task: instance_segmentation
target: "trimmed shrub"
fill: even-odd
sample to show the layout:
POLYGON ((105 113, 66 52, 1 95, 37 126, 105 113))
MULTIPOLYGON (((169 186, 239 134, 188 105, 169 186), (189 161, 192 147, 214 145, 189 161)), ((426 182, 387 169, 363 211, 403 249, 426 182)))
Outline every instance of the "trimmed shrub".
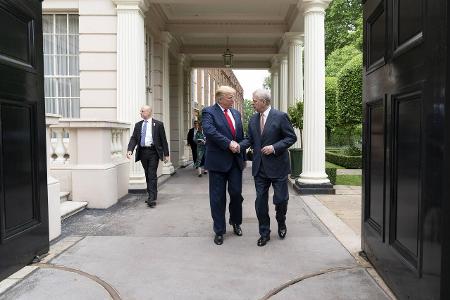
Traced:
POLYGON ((326 174, 327 174, 329 179, 331 183, 331 184, 335 185, 336 183, 337 173, 337 169, 334 167, 326 167, 325 170, 326 174))
POLYGON ((326 77, 325 82, 325 102, 326 106, 325 110, 326 118, 326 127, 330 129, 334 128, 337 124, 338 120, 337 108, 336 103, 337 81, 337 77, 326 77))
POLYGON ((350 156, 344 155, 335 151, 326 151, 325 155, 326 157, 326 161, 327 161, 340 166, 351 169, 361 169, 362 167, 362 156, 350 156))
POLYGON ((349 61, 339 73, 337 79, 337 90, 336 97, 339 125, 348 128, 351 134, 353 132, 356 126, 362 123, 362 54, 359 54, 349 61))

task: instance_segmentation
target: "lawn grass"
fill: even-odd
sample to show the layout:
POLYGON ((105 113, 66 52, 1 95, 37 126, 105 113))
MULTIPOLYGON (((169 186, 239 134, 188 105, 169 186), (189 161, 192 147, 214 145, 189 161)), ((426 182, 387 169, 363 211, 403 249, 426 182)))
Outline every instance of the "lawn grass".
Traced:
POLYGON ((328 162, 327 160, 326 163, 326 168, 333 168, 340 169, 344 169, 346 168, 341 166, 328 162))
POLYGON ((336 185, 342 185, 361 186, 362 184, 362 176, 360 175, 338 175, 336 179, 336 185))

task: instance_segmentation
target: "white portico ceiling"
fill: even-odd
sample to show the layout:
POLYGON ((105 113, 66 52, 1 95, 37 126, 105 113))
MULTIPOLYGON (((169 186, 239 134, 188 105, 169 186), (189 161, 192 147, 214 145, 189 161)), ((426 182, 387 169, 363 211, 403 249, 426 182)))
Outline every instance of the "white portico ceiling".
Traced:
POLYGON ((180 52, 185 54, 190 58, 192 67, 213 67, 222 66, 222 55, 226 49, 227 37, 229 40, 229 47, 234 55, 234 68, 269 68, 272 57, 280 52, 285 32, 303 32, 303 16, 299 0, 229 0, 225 1, 211 0, 150 0, 150 8, 153 16, 157 15, 164 30, 170 32, 178 45, 180 52))

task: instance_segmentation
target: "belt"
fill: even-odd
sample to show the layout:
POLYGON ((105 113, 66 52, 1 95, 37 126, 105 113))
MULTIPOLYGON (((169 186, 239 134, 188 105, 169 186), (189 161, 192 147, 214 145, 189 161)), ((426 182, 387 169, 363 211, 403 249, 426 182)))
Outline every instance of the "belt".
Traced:
POLYGON ((141 146, 141 148, 146 149, 152 149, 156 147, 152 144, 151 146, 141 146))

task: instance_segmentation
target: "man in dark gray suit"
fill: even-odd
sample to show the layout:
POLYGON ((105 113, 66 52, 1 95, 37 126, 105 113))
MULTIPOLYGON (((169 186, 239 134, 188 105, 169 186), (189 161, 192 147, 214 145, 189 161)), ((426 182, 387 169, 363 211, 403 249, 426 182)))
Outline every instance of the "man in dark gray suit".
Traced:
POLYGON ((136 152, 135 161, 141 161, 145 174, 147 186, 148 198, 146 201, 149 207, 153 208, 156 204, 157 196, 157 171, 159 160, 168 162, 170 160, 168 144, 163 123, 152 118, 152 110, 150 106, 144 105, 140 111, 141 116, 143 120, 135 124, 134 130, 129 142, 127 156, 130 159, 136 146, 136 152))
POLYGON ((286 113, 276 110, 270 106, 271 100, 270 93, 262 88, 253 92, 253 106, 257 113, 252 116, 249 122, 248 129, 248 136, 243 141, 239 143, 241 149, 245 149, 249 147, 253 148, 253 154, 252 174, 254 178, 257 196, 255 204, 256 212, 259 223, 259 229, 260 237, 257 242, 257 246, 264 246, 270 239, 270 222, 268 202, 268 190, 272 184, 274 191, 273 203, 275 204, 276 215, 276 219, 278 223, 278 234, 281 239, 284 239, 287 233, 286 220, 287 207, 289 198, 288 185, 288 175, 291 172, 288 152, 288 148, 296 142, 297 138, 291 123, 286 113))

